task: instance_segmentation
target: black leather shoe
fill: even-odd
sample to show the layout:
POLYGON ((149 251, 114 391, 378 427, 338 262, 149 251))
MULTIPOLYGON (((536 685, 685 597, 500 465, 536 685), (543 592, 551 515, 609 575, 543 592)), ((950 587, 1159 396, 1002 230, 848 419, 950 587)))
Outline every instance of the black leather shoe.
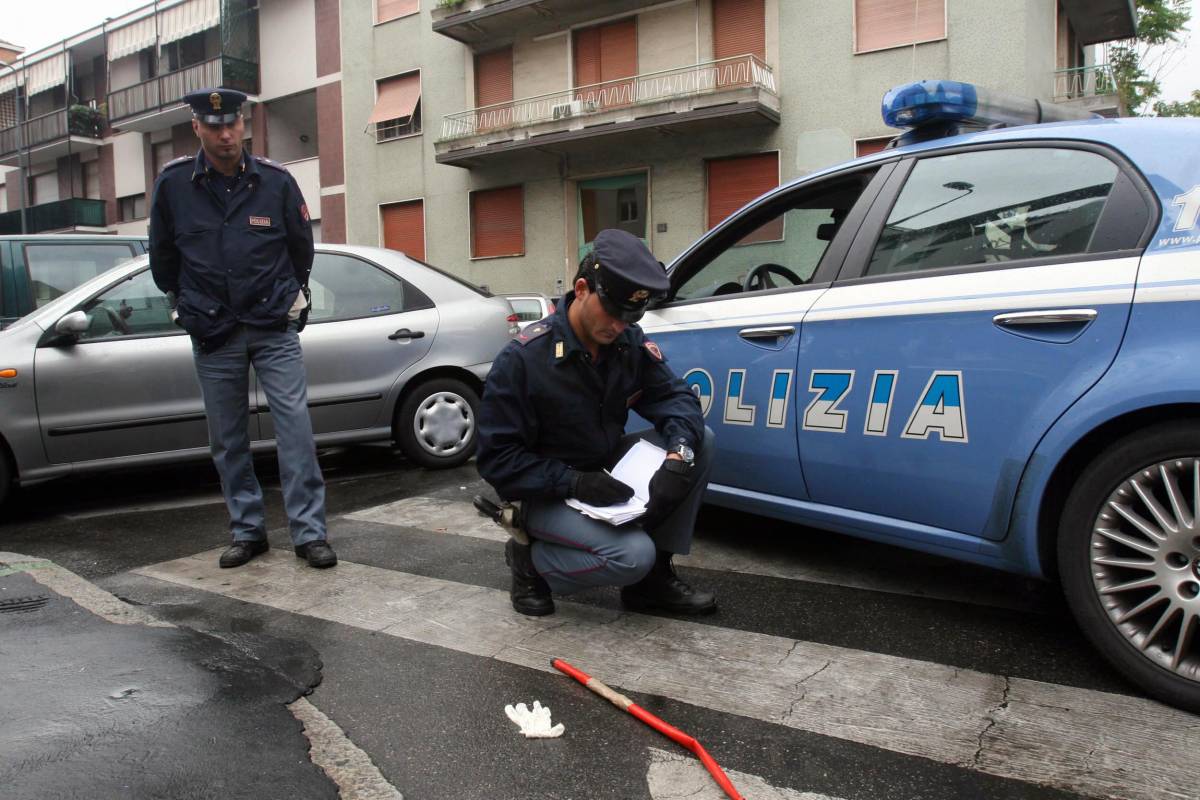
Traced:
POLYGON ((297 557, 305 558, 310 566, 316 568, 328 568, 337 564, 337 556, 326 540, 317 540, 299 546, 295 546, 294 550, 297 557))
POLYGON ((717 606, 715 595, 694 588, 678 577, 674 570, 670 553, 659 551, 654 566, 648 575, 639 582, 621 589, 621 599, 624 606, 633 610, 656 609, 678 613, 698 615, 716 612, 717 606))
POLYGON ((536 571, 532 561, 530 546, 517 544, 514 539, 509 539, 505 547, 505 560, 512 573, 512 580, 510 595, 513 608, 521 614, 532 616, 542 616, 554 613, 555 609, 548 584, 536 571))
POLYGON ((253 558, 269 550, 269 543, 266 539, 253 541, 235 541, 222 553, 219 559, 219 567, 224 568, 238 567, 248 562, 253 558))

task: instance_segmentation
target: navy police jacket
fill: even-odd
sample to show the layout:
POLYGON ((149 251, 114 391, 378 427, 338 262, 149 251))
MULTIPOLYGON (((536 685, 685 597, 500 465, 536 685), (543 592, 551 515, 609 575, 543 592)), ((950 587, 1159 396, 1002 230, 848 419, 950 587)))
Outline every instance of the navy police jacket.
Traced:
POLYGON ((228 193, 221 175, 208 167, 202 149, 196 156, 177 159, 166 166, 155 183, 149 228, 150 266, 158 289, 175 294, 179 321, 203 351, 211 351, 221 345, 239 323, 262 328, 286 328, 288 312, 302 286, 306 285, 313 260, 313 237, 307 207, 294 178, 279 164, 242 152, 242 176, 228 193))
POLYGON ((659 348, 633 323, 614 342, 601 350, 600 364, 594 362, 569 325, 567 311, 575 296, 572 291, 561 300, 554 315, 529 327, 496 357, 486 381, 480 411, 477 465, 479 473, 507 501, 566 496, 570 485, 570 468, 585 471, 613 467, 630 409, 651 422, 670 446, 681 442, 697 450, 703 441, 704 423, 698 398, 668 366, 659 348))

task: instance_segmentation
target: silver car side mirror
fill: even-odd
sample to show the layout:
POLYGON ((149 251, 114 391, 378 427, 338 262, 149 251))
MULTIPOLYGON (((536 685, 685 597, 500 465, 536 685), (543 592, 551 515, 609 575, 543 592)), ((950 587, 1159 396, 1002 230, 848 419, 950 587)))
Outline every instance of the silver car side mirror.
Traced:
POLYGON ((54 328, 55 332, 62 335, 77 336, 86 332, 90 326, 90 319, 85 312, 77 310, 66 315, 58 320, 54 328))

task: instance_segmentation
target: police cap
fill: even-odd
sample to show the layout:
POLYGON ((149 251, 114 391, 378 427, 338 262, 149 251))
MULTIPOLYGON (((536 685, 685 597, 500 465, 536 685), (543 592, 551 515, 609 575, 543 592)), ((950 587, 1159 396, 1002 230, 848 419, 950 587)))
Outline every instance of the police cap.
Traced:
POLYGON ((621 229, 606 229, 599 232, 593 242, 591 273, 597 293, 606 312, 616 318, 626 322, 635 322, 641 319, 650 301, 665 296, 670 286, 666 272, 642 240, 621 229))
POLYGON ((226 124, 234 122, 240 115, 240 108, 247 98, 246 94, 236 90, 221 88, 205 88, 186 94, 183 99, 192 109, 193 115, 197 120, 209 124, 226 124))

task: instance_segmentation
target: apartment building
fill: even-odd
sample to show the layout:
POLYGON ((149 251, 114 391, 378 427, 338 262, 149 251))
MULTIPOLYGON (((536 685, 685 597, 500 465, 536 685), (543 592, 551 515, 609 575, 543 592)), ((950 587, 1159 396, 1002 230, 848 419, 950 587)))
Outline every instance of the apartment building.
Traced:
POLYGON ((883 146, 891 133, 880 121, 880 98, 889 87, 915 78, 948 77, 1018 94, 1081 104, 1111 114, 1117 106, 1103 66, 1089 63, 1090 44, 1133 35, 1133 0, 591 0, 377 0, 341 4, 342 76, 346 128, 347 239, 405 249, 496 291, 558 291, 601 228, 619 226, 644 239, 659 258, 666 262, 729 213, 777 183, 883 146))
MULTIPOLYGON (((341 184, 341 120, 337 114, 318 115, 318 99, 337 67, 325 70, 318 38, 338 35, 335 0, 164 0, 152 3, 35 52, 12 53, 7 67, 0 66, 0 167, 23 167, 26 232, 75 231, 145 234, 152 184, 166 162, 199 149, 188 108, 179 100, 186 92, 218 84, 247 92, 253 102, 246 107, 246 143, 250 150, 287 164, 307 197, 318 234, 330 231, 339 238, 344 227, 340 213, 322 217, 324 188, 341 184)), ((21 231, 22 183, 11 168, 0 179, 0 234, 21 231)), ((337 112, 340 99, 325 105, 337 112)))

